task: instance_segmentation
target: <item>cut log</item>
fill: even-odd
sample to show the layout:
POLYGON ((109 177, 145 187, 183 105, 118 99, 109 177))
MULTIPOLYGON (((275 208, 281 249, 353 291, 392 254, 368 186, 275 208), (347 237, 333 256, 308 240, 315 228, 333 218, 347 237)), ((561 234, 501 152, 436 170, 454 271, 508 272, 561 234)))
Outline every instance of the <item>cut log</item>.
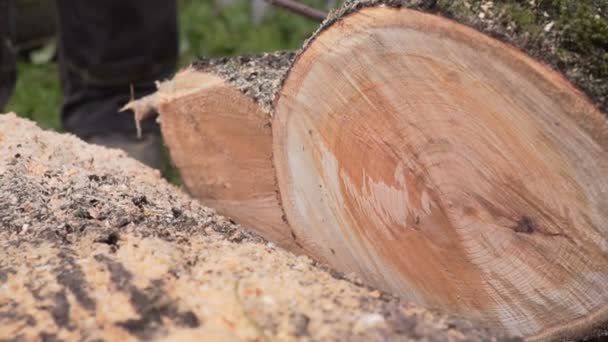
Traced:
MULTIPOLYGON (((240 221, 283 246, 325 262, 341 272, 359 274, 365 282, 412 301, 487 324, 512 334, 541 339, 572 338, 589 335, 608 325, 608 145, 608 124, 600 111, 559 73, 525 55, 522 51, 446 18, 402 8, 407 1, 350 2, 328 19, 295 59, 291 69, 286 62, 268 77, 268 64, 254 60, 225 60, 182 72, 174 81, 163 84, 154 99, 160 113, 162 132, 187 187, 207 204, 240 221), (250 160, 265 160, 257 174, 247 170, 250 160), (243 146, 260 146, 255 152, 243 153, 243 146), (216 189, 227 182, 236 190, 216 189), (267 176, 256 181, 254 175, 268 172, 267 176), (244 199, 256 198, 263 206, 244 199), (265 191, 254 187, 260 181, 265 191), (239 190, 248 191, 241 199, 239 190), (272 134, 266 125, 272 122, 272 134)), ((419 1, 424 9, 432 8, 434 1, 419 1)))
POLYGON ((243 57, 231 59, 200 61, 192 67, 177 74, 173 80, 160 84, 158 93, 151 98, 153 104, 147 103, 143 111, 151 105, 156 107, 162 115, 161 124, 164 140, 170 148, 172 160, 179 170, 185 185, 195 197, 201 199, 203 203, 237 220, 244 225, 259 228, 258 232, 267 239, 291 250, 299 250, 283 217, 279 201, 275 172, 272 164, 271 99, 266 95, 275 93, 293 57, 291 53, 277 53, 254 58, 243 57))
POLYGON ((368 282, 413 301, 467 317, 489 322, 517 335, 552 337, 588 329, 608 319, 608 129, 605 119, 585 97, 557 73, 524 55, 521 51, 442 17, 391 7, 369 7, 349 15, 319 33, 297 59, 282 88, 273 121, 275 163, 284 210, 293 231, 307 250, 341 270, 358 272, 368 282))

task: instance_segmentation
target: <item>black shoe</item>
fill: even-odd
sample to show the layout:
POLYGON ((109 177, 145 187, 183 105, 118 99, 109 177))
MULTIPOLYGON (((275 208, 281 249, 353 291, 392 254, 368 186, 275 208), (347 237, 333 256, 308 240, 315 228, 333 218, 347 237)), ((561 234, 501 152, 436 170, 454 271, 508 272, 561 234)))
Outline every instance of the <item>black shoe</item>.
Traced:
POLYGON ((112 134, 92 136, 86 139, 87 142, 98 145, 110 148, 115 148, 123 150, 131 157, 150 167, 159 170, 164 175, 167 170, 167 163, 162 152, 162 140, 158 134, 144 133, 140 140, 135 135, 131 135, 116 133, 110 133, 112 134))
POLYGON ((15 51, 12 43, 14 36, 14 3, 11 1, 4 1, 0 0, 0 113, 2 113, 4 107, 8 101, 14 87, 16 79, 16 72, 15 51))

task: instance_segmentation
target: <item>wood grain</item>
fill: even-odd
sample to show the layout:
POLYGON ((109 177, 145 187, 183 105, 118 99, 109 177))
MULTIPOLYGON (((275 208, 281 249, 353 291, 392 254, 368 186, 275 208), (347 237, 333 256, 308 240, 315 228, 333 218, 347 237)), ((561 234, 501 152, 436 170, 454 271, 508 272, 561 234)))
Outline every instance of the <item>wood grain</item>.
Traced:
POLYGON ((485 322, 513 334, 541 338, 571 337, 606 322, 608 317, 608 126, 602 114, 560 75, 512 47, 444 18, 404 9, 374 7, 361 10, 342 19, 318 35, 296 61, 285 82, 278 101, 273 125, 275 162, 284 209, 298 240, 311 255, 328 261, 340 271, 361 273, 366 281, 415 302, 485 322))

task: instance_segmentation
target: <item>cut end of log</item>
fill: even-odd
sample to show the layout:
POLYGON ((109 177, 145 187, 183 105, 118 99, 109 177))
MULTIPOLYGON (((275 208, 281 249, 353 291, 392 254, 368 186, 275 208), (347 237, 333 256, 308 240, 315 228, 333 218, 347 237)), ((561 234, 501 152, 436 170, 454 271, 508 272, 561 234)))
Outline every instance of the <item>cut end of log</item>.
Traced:
POLYGON ((263 55, 259 60, 253 57, 241 58, 223 64, 213 61, 200 62, 176 75, 172 81, 161 83, 154 103, 160 114, 163 139, 169 147, 172 160, 180 171, 183 182, 191 193, 205 204, 249 227, 253 228, 265 238, 293 251, 301 252, 285 221, 278 197, 278 191, 272 159, 272 140, 269 114, 256 101, 263 103, 271 101, 268 97, 257 96, 263 91, 269 91, 280 86, 280 76, 274 81, 268 81, 275 75, 283 75, 284 70, 270 68, 288 54, 263 55), (256 77, 265 77, 264 85, 256 83, 256 77), (254 67, 264 65, 260 70, 254 67), (237 81, 243 75, 244 81, 237 81))
POLYGON ((492 324, 516 335, 553 337, 575 336, 590 326, 606 323, 608 296, 608 188, 608 129, 605 118, 584 96, 557 73, 524 55, 518 50, 450 20, 427 14, 389 6, 361 8, 320 31, 298 58, 282 87, 273 122, 275 163, 284 207, 289 223, 306 250, 341 270, 357 272, 368 282, 413 301, 492 324))

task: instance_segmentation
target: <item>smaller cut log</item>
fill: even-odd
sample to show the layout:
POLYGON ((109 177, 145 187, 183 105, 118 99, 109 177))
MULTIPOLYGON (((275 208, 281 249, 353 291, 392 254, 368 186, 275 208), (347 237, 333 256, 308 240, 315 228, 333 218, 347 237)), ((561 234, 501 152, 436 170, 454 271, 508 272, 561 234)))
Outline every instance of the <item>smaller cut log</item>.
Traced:
POLYGON ((140 115, 155 106, 159 113, 163 136, 170 149, 171 158, 179 170, 183 181, 188 190, 205 204, 237 220, 243 224, 254 228, 264 237, 292 251, 300 250, 284 220, 277 193, 276 176, 272 162, 271 109, 272 100, 293 57, 291 53, 275 53, 252 57, 236 57, 231 59, 201 60, 177 74, 173 80, 159 84, 159 91, 154 95, 132 105, 140 115))

